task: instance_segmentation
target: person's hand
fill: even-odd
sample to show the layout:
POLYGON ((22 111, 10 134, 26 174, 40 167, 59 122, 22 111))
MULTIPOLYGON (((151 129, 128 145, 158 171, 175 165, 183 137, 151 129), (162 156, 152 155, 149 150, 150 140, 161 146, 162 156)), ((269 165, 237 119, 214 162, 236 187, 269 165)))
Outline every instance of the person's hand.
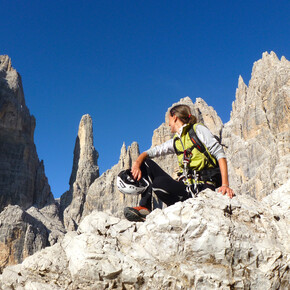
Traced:
POLYGON ((148 156, 147 152, 142 152, 144 153, 141 153, 133 164, 131 168, 131 172, 134 179, 138 181, 141 179, 142 175, 141 169, 140 168, 142 164, 144 161, 148 156))
POLYGON ((222 193, 223 195, 227 194, 230 198, 233 198, 235 195, 233 190, 227 185, 222 185, 218 190, 218 192, 222 193))
POLYGON ((132 166, 131 171, 132 175, 134 179, 139 181, 140 180, 142 176, 142 172, 141 171, 139 162, 135 161, 132 166))

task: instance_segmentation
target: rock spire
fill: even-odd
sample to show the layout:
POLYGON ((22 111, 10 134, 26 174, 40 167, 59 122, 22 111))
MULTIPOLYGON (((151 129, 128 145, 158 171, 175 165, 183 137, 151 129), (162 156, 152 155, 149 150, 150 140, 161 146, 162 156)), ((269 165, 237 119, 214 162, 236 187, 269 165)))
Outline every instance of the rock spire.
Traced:
POLYGON ((241 193, 247 193, 259 199, 265 196, 274 189, 284 184, 290 178, 290 113, 289 109, 290 97, 290 62, 283 57, 279 60, 274 52, 269 53, 265 52, 260 60, 254 63, 251 79, 248 88, 241 77, 239 78, 238 85, 236 92, 236 99, 232 106, 231 120, 225 126, 222 137, 224 143, 228 146, 227 154, 229 162, 229 167, 232 185, 241 193))
POLYGON ((99 168, 97 163, 98 157, 98 153, 95 149, 93 143, 93 126, 91 118, 89 114, 82 116, 79 126, 78 134, 75 143, 73 165, 72 171, 69 183, 70 187, 69 191, 64 194, 61 198, 61 210, 63 213, 63 219, 66 228, 70 230, 76 230, 83 213, 83 207, 86 197, 87 192, 90 186, 99 176, 99 168))

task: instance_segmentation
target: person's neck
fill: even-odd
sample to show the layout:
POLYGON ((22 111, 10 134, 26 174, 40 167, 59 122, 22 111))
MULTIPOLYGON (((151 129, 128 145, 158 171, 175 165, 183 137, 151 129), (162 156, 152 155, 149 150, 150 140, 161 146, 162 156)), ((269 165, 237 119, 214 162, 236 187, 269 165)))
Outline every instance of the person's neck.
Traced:
POLYGON ((184 125, 184 123, 183 123, 180 121, 176 123, 176 132, 179 132, 181 127, 185 126, 184 125))

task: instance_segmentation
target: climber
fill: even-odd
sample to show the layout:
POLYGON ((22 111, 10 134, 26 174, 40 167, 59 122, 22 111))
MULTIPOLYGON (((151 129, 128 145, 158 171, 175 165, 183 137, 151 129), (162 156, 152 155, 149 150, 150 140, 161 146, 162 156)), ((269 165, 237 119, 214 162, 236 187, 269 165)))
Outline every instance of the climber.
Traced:
POLYGON ((195 196, 201 191, 207 188, 214 190, 219 187, 218 192, 233 198, 234 192, 229 186, 227 164, 226 157, 222 146, 205 125, 196 122, 196 117, 191 114, 190 107, 186 105, 176 105, 169 110, 169 124, 172 133, 176 133, 172 139, 152 148, 140 154, 132 166, 131 171, 124 171, 120 174, 117 182, 118 188, 124 187, 124 193, 130 189, 132 193, 132 186, 140 186, 133 182, 143 181, 142 190, 138 192, 142 196, 138 207, 125 207, 124 214, 127 219, 131 221, 144 221, 146 217, 152 210, 152 190, 162 202, 169 206, 179 201, 183 201, 191 197, 195 196), (151 158, 176 153, 180 169, 178 180, 175 180, 158 166, 151 158))

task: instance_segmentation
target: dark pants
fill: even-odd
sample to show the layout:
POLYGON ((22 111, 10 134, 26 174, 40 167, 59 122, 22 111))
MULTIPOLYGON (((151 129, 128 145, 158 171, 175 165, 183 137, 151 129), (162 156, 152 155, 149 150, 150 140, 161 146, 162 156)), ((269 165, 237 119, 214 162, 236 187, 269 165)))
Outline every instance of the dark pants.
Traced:
MULTIPOLYGON (((152 189, 158 198, 168 206, 169 206, 179 201, 183 201, 193 196, 186 191, 186 185, 181 181, 176 181, 156 164, 155 162, 150 159, 146 159, 144 163, 141 165, 142 177, 149 181, 150 185, 142 195, 140 202, 140 206, 145 207, 152 211, 151 205, 152 197, 152 189)), ((198 189, 200 191, 206 188, 209 188, 215 191, 215 187, 213 185, 205 184, 200 184, 198 189)))

